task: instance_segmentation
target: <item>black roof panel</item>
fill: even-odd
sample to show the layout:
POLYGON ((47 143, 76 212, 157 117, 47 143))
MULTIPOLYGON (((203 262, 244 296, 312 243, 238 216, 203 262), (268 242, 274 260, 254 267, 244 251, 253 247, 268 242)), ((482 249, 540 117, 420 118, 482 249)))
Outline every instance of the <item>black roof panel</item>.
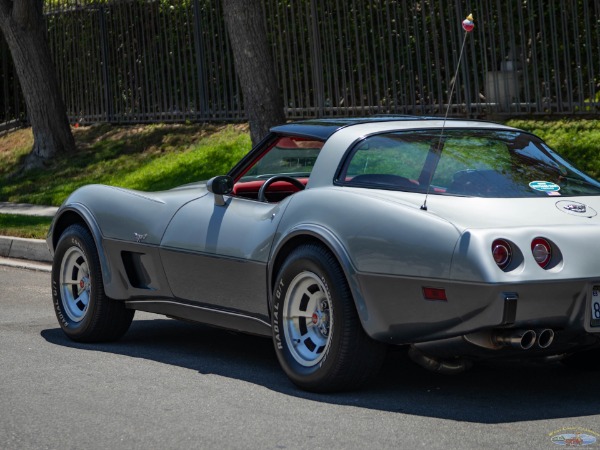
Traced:
POLYGON ((402 115, 382 115, 380 116, 361 117, 349 118, 335 118, 313 119, 303 121, 293 122, 271 128, 271 131, 278 134, 289 134, 304 137, 308 137, 322 140, 326 140, 338 130, 344 127, 359 124, 377 122, 381 122, 409 120, 431 120, 433 119, 440 120, 439 117, 416 116, 402 115))

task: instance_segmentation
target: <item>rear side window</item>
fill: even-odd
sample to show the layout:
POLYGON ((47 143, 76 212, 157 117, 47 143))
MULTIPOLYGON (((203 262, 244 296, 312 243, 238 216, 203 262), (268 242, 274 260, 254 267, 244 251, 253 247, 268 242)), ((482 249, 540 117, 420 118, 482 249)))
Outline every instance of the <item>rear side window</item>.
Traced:
POLYGON ((368 137, 362 141, 354 150, 339 181, 346 184, 358 186, 392 188, 403 188, 411 190, 418 189, 419 185, 419 179, 429 152, 430 143, 416 139, 411 135, 393 134, 368 137))

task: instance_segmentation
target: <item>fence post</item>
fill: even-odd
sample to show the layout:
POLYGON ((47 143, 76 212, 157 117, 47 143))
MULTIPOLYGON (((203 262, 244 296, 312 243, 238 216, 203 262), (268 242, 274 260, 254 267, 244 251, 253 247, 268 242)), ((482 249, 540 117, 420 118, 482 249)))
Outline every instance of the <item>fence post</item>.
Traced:
POLYGON ((322 117, 324 114, 324 90, 323 69, 322 56, 321 41, 318 22, 318 16, 316 4, 316 0, 311 0, 310 22, 312 39, 311 52, 311 56, 313 80, 313 95, 315 103, 314 111, 315 111, 317 117, 322 117))
POLYGON ((205 65, 204 42, 201 26, 200 11, 199 0, 194 0, 193 4, 194 24, 194 44, 196 52, 196 56, 197 78, 200 98, 199 101, 199 112, 202 119, 205 119, 209 117, 208 92, 206 81, 204 74, 205 72, 205 65))
POLYGON ((104 91, 106 114, 106 121, 110 123, 113 118, 114 114, 113 101, 111 93, 108 58, 108 40, 104 8, 101 4, 98 9, 98 17, 100 29, 101 65, 102 63, 102 75, 104 87, 104 91))

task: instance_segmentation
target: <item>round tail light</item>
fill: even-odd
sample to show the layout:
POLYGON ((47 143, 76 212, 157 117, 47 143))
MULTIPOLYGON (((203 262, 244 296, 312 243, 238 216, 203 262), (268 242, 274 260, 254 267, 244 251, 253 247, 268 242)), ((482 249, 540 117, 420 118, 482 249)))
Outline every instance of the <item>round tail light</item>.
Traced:
POLYGON ((550 243, 546 239, 542 238, 535 238, 531 244, 531 248, 533 256, 536 261, 540 267, 545 268, 550 262, 552 255, 552 249, 550 243))
POLYGON ((506 241, 502 239, 496 239, 492 244, 492 254, 495 261, 499 268, 504 269, 510 264, 512 257, 512 252, 510 244, 506 241))

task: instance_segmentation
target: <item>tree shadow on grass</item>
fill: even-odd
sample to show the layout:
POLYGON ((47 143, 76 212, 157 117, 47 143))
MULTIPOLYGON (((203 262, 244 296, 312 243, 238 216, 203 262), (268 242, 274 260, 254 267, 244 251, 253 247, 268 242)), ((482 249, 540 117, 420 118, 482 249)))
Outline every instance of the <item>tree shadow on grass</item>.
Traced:
POLYGON ((99 351, 148 360, 191 369, 203 374, 214 374, 262 386, 282 394, 316 401, 419 416, 488 424, 575 417, 600 414, 600 403, 592 399, 598 382, 598 373, 572 371, 560 364, 506 363, 482 364, 463 374, 452 376, 430 373, 413 364, 402 349, 391 349, 380 373, 369 385, 360 391, 324 395, 304 392, 293 385, 279 367, 270 339, 234 333, 197 324, 192 324, 166 319, 135 320, 126 336, 117 343, 101 344, 80 344, 70 341, 59 328, 43 330, 40 335, 50 343, 83 350, 99 351))

